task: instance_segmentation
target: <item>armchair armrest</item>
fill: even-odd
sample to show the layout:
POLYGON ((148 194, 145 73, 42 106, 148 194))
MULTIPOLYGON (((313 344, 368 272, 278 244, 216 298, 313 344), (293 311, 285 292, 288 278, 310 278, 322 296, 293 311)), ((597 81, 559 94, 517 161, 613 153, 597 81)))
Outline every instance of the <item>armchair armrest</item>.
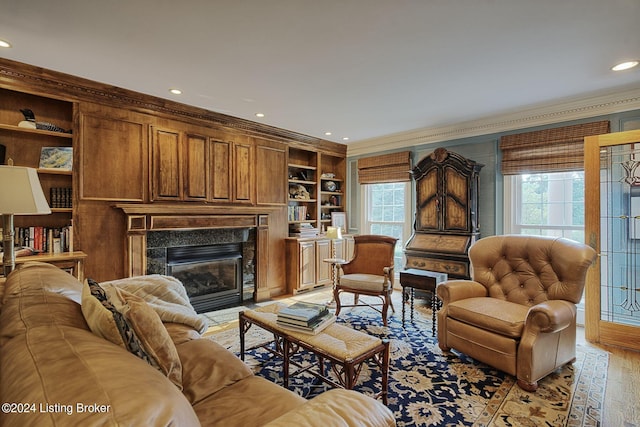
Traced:
POLYGON ((484 297, 488 296, 487 289, 480 283, 470 280, 450 280, 437 286, 436 292, 438 297, 445 305, 458 300, 476 297, 484 297))
POLYGON ((557 332, 566 328, 572 324, 576 314, 576 309, 575 304, 564 300, 549 300, 531 307, 528 312, 525 322, 525 329, 547 333, 557 332))
POLYGON ((323 393, 290 411, 267 424, 266 427, 283 427, 296 426, 323 427, 331 425, 385 427, 392 427, 396 425, 393 413, 382 403, 372 398, 351 390, 333 389, 323 393))

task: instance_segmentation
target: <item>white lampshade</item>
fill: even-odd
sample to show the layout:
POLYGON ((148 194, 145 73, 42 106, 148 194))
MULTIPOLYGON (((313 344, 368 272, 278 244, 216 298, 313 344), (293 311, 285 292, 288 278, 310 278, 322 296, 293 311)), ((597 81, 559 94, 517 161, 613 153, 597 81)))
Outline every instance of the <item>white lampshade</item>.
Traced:
POLYGON ((32 168, 13 166, 0 166, 0 214, 28 215, 39 214, 50 214, 51 211, 44 196, 36 170, 32 168))

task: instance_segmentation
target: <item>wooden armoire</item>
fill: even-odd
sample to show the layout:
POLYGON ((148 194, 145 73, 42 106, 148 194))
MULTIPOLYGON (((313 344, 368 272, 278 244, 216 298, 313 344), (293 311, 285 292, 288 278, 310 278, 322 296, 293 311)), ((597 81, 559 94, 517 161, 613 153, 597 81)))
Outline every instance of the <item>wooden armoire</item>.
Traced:
POLYGON ((483 165, 443 148, 439 148, 418 162, 412 170, 416 191, 416 204, 414 228, 413 233, 405 248, 406 267, 445 273, 451 278, 470 279, 470 265, 467 253, 469 246, 479 238, 478 211, 478 195, 479 173, 483 165))

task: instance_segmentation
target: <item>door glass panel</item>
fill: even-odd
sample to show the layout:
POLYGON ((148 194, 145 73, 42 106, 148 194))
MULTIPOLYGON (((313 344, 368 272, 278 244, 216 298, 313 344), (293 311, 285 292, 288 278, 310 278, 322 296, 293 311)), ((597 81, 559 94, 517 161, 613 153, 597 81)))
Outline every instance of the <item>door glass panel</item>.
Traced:
POLYGON ((640 326, 640 178, 640 143, 603 147, 600 152, 601 196, 601 320, 636 326, 640 326))

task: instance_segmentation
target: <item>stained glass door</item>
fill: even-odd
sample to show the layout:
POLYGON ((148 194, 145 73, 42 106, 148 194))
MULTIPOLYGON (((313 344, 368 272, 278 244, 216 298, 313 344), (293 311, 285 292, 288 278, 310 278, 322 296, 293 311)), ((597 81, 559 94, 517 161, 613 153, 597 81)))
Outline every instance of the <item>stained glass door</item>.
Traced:
POLYGON ((587 242, 598 251, 599 256, 595 267, 590 273, 586 290, 586 314, 585 331, 587 340, 640 350, 640 296, 640 131, 629 131, 585 138, 585 213, 587 242))

